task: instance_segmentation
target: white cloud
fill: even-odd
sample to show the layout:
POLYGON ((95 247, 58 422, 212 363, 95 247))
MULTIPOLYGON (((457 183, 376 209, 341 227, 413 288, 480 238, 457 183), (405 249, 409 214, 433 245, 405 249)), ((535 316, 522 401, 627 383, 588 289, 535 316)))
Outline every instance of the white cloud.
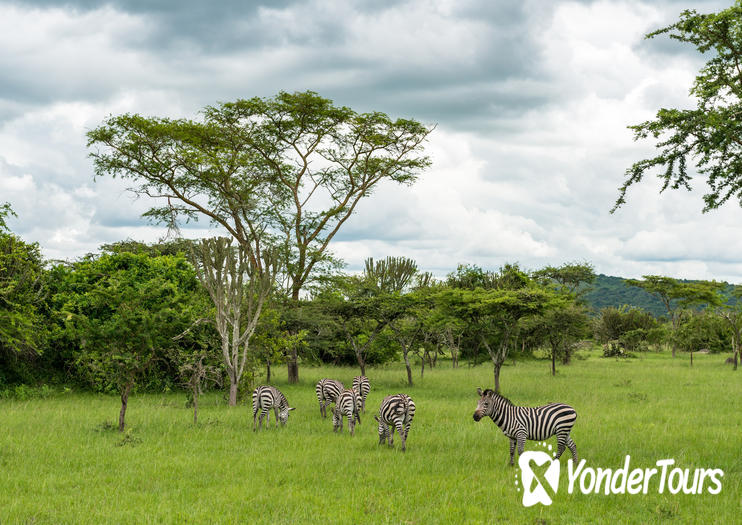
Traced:
MULTIPOLYGON (((434 166, 411 189, 386 184, 362 204, 332 247, 335 253, 357 269, 368 256, 406 255, 441 276, 463 262, 492 268, 515 260, 529 268, 577 260, 592 261, 599 272, 630 277, 651 273, 742 281, 742 250, 736 241, 742 210, 734 205, 702 216, 700 193, 670 192, 659 196, 657 182, 649 181, 630 189, 628 203, 614 215, 609 214, 628 165, 652 153, 651 144, 633 142, 628 125, 652 118, 658 107, 689 105, 688 90, 701 61, 691 53, 658 54, 642 37, 648 31, 674 20, 683 6, 635 1, 524 3, 431 2, 422 0, 361 9, 347 2, 310 2, 234 15, 224 31, 242 31, 254 41, 219 47, 194 35, 176 32, 162 47, 163 17, 108 7, 86 10, 66 8, 36 9, 0 3, 0 181, 0 202, 10 201, 20 217, 10 225, 29 241, 38 241, 48 257, 73 257, 127 237, 154 242, 165 233, 138 218, 150 203, 132 200, 124 182, 102 179, 94 183, 84 135, 107 115, 133 111, 148 115, 193 117, 202 105, 254 95, 269 96, 283 90, 312 89, 361 111, 372 109, 439 122, 428 147, 434 166)), ((206 234, 206 227, 186 231, 189 236, 206 234)))

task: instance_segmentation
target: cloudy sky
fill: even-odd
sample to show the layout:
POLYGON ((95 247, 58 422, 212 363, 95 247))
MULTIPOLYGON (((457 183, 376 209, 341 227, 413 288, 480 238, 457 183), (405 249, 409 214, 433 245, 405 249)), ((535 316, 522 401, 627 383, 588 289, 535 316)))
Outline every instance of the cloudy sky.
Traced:
MULTIPOLYGON (((127 238, 154 242, 166 232, 139 217, 150 203, 134 199, 117 180, 94 180, 84 134, 110 114, 132 112, 155 116, 197 117, 199 109, 216 102, 309 89, 358 111, 376 110, 437 125, 426 147, 434 164, 411 189, 384 185, 363 203, 332 246, 352 271, 368 256, 404 255, 416 259, 420 267, 442 276, 462 262, 493 269, 511 261, 530 269, 572 261, 590 261, 599 273, 629 277, 655 273, 687 278, 713 278, 742 283, 742 209, 733 203, 704 216, 700 181, 695 191, 658 193, 658 184, 651 179, 631 189, 626 206, 610 215, 626 167, 652 153, 651 143, 635 143, 627 126, 651 118, 659 107, 691 107, 687 92, 703 59, 692 50, 667 39, 643 40, 643 34, 673 22, 684 8, 713 13, 732 1, 679 1, 411 0, 222 2, 123 0, 103 4, 97 1, 0 1, 0 203, 9 201, 19 216, 8 224, 27 241, 38 241, 47 257, 71 259, 96 250, 101 244, 127 238)), ((196 237, 208 232, 184 228, 185 236, 196 237)))

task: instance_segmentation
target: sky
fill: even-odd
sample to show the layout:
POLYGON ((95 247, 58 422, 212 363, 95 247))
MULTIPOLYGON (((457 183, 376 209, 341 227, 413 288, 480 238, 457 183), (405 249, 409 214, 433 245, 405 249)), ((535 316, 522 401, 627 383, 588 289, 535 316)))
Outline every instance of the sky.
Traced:
MULTIPOLYGON (((312 91, 357 111, 379 111, 436 126, 425 146, 433 164, 412 187, 383 184, 363 202, 330 247, 351 271, 360 269, 366 257, 406 256, 416 260, 419 268, 442 276, 464 263, 495 270, 509 261, 529 270, 572 262, 590 262, 598 273, 627 277, 651 274, 742 283, 742 209, 735 202, 703 215, 704 184, 697 180, 692 191, 660 192, 654 176, 631 188, 625 206, 610 214, 629 165, 654 153, 651 142, 635 142, 627 126, 651 119, 660 107, 693 107, 688 91, 705 58, 690 47, 665 38, 643 39, 646 33, 674 22, 684 8, 713 13, 733 3, 714 1, 409 0, 220 2, 121 0, 105 4, 97 1, 0 1, 0 204, 9 201, 18 216, 7 223, 23 240, 39 243, 46 258, 71 260, 99 249, 100 245, 129 238, 152 243, 165 237, 167 230, 140 217, 153 204, 127 191, 127 182, 94 177, 85 134, 111 115, 134 112, 149 116, 197 118, 204 106, 253 96, 272 97, 280 91, 312 91)), ((183 235, 192 238, 215 234, 205 224, 183 227, 183 235)))

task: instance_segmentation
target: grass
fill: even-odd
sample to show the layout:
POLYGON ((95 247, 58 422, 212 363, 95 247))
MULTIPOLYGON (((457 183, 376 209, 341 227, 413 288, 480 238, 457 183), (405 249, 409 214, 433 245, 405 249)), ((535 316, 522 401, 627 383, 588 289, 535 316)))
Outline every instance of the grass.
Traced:
MULTIPOLYGON (((515 486, 516 470, 508 466, 508 441, 489 419, 475 424, 476 388, 492 385, 491 366, 450 368, 450 362, 428 371, 412 388, 406 388, 404 367, 397 365, 367 371, 373 386, 356 436, 332 433, 331 418, 321 420, 313 386, 322 376, 336 377, 349 386, 355 368, 302 367, 300 385, 288 385, 283 374, 275 383, 298 410, 291 413, 287 427, 253 433, 250 406, 228 407, 219 393, 207 394, 201 402, 200 423, 194 427, 184 394, 136 395, 130 398, 126 433, 114 430, 119 405, 116 397, 71 392, 27 401, 0 399, 0 523, 335 523, 653 523, 667 520, 679 523, 734 523, 742 509, 742 464, 739 403, 742 398, 742 372, 733 373, 720 356, 698 355, 691 369, 685 359, 655 353, 639 359, 619 361, 588 355, 550 377, 547 361, 526 361, 502 369, 503 393, 522 406, 559 400, 575 406, 579 416, 572 434, 580 454, 592 466, 619 468, 628 453, 633 467, 653 467, 657 460, 672 457, 681 468, 721 468, 724 472, 721 494, 688 495, 651 492, 646 495, 587 495, 566 493, 566 454, 563 458, 560 490, 551 506, 524 507, 515 486), (404 391, 412 396, 418 408, 404 455, 396 437, 394 449, 379 446, 373 415, 385 395, 404 391)), ((537 450, 537 444, 528 441, 526 450, 537 450)))

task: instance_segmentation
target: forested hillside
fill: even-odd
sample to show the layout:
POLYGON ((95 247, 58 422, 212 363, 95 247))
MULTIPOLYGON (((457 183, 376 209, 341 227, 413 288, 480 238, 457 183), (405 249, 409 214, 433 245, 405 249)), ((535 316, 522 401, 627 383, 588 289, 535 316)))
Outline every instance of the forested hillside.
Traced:
POLYGON ((595 280, 589 287, 583 296, 587 303, 597 312, 602 308, 611 306, 616 307, 627 305, 641 308, 651 313, 656 317, 666 315, 666 309, 660 300, 640 288, 627 285, 622 277, 617 277, 598 274, 595 280))

